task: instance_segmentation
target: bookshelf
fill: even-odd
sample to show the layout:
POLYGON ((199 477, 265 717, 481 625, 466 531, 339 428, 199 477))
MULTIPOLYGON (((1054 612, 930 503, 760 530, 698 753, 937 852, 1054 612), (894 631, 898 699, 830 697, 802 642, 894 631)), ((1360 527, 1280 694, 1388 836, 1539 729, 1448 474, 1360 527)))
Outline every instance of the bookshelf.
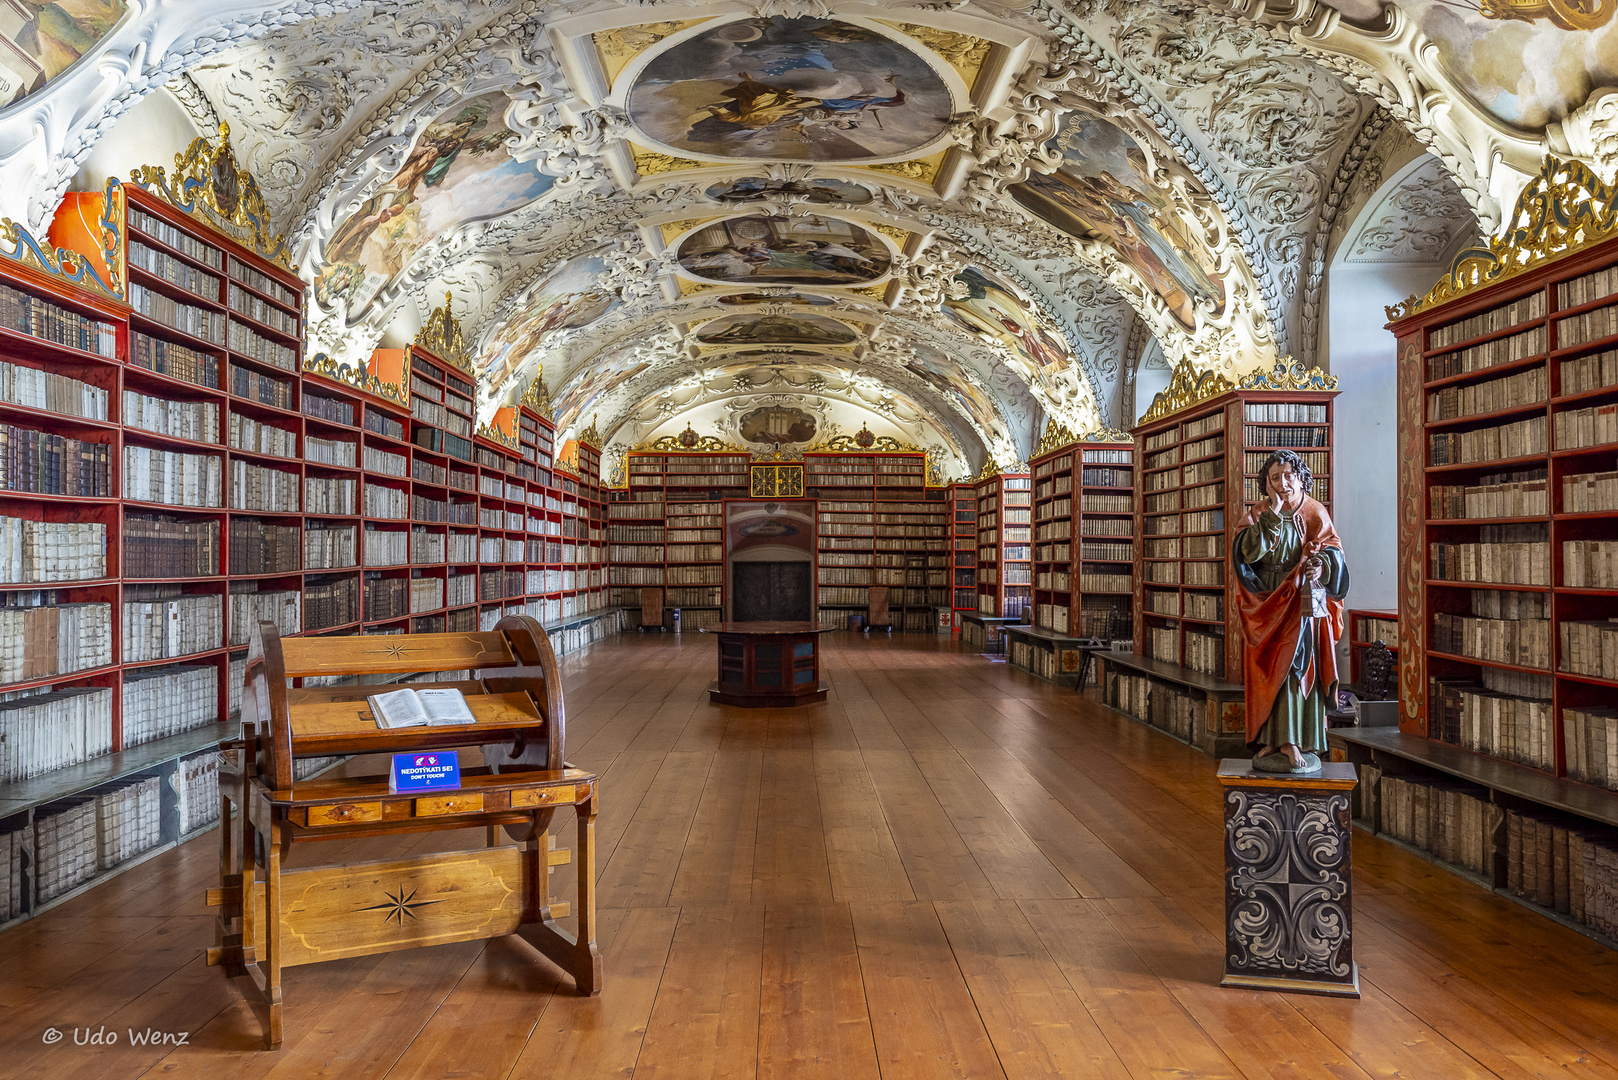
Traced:
POLYGON ((975 489, 972 484, 959 483, 949 486, 950 511, 950 539, 952 586, 952 606, 959 625, 959 613, 977 613, 976 575, 977 555, 977 503, 975 489))
POLYGON ((1024 472, 1012 473, 992 473, 978 479, 975 484, 978 545, 977 590, 977 613, 987 617, 1014 618, 1024 622, 1032 613, 1033 570, 1032 553, 1032 492, 1030 475, 1024 472))
POLYGON ((1379 641, 1386 645, 1393 654, 1396 662, 1398 651, 1398 610, 1368 609, 1345 609, 1350 660, 1350 680, 1356 684, 1360 682, 1363 654, 1365 650, 1379 641))
MULTIPOLYGON (((1575 240, 1551 221, 1516 251, 1491 241, 1489 258, 1452 271, 1427 295, 1388 311, 1397 347, 1401 416, 1399 653, 1403 734, 1460 747, 1486 760, 1589 787, 1618 807, 1618 771, 1610 767, 1618 726, 1618 578, 1613 527, 1618 510, 1618 236, 1590 227, 1575 240), (1503 695, 1511 699, 1509 710, 1494 705, 1503 695)), ((1584 198, 1609 198, 1613 191, 1572 163, 1547 160, 1545 172, 1525 190, 1519 212, 1550 205, 1558 212, 1588 213, 1584 198)))
MULTIPOLYGON (((362 373, 302 355, 303 287, 255 233, 239 242, 152 191, 111 182, 98 202, 70 194, 59 221, 93 211, 120 249, 100 253, 103 285, 128 268, 127 296, 61 272, 81 256, 45 255, 29 238, 0 267, 0 438, 0 636, 0 886, 0 923, 29 916, 211 824, 219 812, 213 747, 236 732, 246 641, 260 619, 275 621, 283 635, 417 632, 476 628, 480 620, 521 611, 554 625, 560 652, 616 627, 602 608, 599 479, 557 478, 537 460, 552 423, 532 409, 528 458, 516 430, 470 431, 475 381, 447 308, 436 311, 421 341, 398 355, 379 354, 362 373), (480 557, 486 519, 499 548, 494 575, 480 557), (529 547, 551 524, 577 546, 529 547)), ((599 477, 599 451, 586 444, 578 456, 599 477)))

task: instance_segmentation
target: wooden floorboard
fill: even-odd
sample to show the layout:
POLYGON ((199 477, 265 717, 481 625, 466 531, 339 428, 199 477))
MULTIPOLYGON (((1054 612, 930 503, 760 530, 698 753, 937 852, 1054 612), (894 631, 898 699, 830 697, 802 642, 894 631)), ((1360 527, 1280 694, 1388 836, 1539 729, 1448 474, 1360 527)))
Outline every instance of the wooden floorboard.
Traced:
MULTIPOLYGON (((470 942, 289 970, 283 1050, 265 1054, 239 986, 202 962, 213 931, 202 893, 216 875, 217 833, 206 834, 0 935, 0 1075, 126 1077, 563 1080, 621 1077, 876 1080, 979 1078, 1528 1078, 1618 1079, 1618 954, 1392 845, 1355 833, 1356 950, 1365 997, 1359 1001, 1222 989, 1222 816, 1213 760, 1088 700, 934 637, 836 634, 824 638, 828 701, 799 709, 742 710, 708 703, 714 645, 701 635, 623 635, 561 661, 569 715, 568 760, 602 774, 596 866, 605 991, 579 999, 569 978, 517 938, 470 942), (186 1046, 131 1044, 130 1032, 185 1036, 186 1046), (118 1033, 113 1045, 75 1045, 98 1030, 118 1033)), ((380 858, 479 843, 477 834, 447 832, 296 849, 293 862, 380 858)), ((577 868, 557 867, 553 888, 570 896, 577 868)), ((559 846, 573 845, 568 810, 555 820, 559 846)))

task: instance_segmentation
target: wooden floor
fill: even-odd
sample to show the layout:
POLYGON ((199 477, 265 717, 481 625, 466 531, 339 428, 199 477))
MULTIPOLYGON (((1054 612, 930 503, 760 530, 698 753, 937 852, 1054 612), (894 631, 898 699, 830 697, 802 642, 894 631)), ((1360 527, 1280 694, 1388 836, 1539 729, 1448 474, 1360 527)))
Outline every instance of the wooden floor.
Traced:
MULTIPOLYGON (((714 645, 706 637, 623 637, 566 660, 569 759, 603 774, 598 857, 605 992, 595 1000, 573 997, 568 980, 516 939, 451 945, 290 970, 284 1049, 257 1054, 258 1031, 235 986, 201 960, 212 931, 202 892, 216 872, 216 834, 208 834, 0 936, 0 1076, 172 1077, 765 1078, 1117 1077, 1618 1077, 1618 954, 1363 833, 1355 835, 1355 923, 1362 1001, 1221 990, 1221 816, 1213 761, 1174 741, 945 640, 828 637, 829 702, 795 710, 746 711, 707 704, 714 645), (187 1046, 130 1045, 130 1031, 185 1036, 187 1046), (97 1031, 116 1035, 115 1045, 74 1045, 97 1031)), ((467 847, 467 834, 437 834, 428 843, 467 847)), ((355 858, 425 848, 409 840, 355 858)))

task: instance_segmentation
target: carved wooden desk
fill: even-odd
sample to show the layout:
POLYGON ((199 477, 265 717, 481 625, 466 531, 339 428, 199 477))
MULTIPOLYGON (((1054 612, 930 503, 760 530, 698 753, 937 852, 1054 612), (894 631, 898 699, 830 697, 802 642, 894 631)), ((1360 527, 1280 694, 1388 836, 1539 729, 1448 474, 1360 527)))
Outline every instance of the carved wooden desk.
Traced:
POLYGON ((774 621, 770 622, 728 622, 700 630, 718 636, 718 678, 709 688, 711 702, 748 707, 785 707, 824 701, 830 688, 820 680, 818 637, 833 627, 813 622, 774 621))
POLYGON ((244 738, 234 746, 235 763, 221 768, 221 886, 209 892, 209 903, 220 908, 217 943, 207 961, 249 978, 247 995, 263 1025, 267 1050, 282 1043, 281 970, 292 965, 517 933, 572 976, 581 995, 600 992, 603 968, 594 940, 594 825, 597 809, 597 776, 563 763, 565 719, 556 660, 543 628, 527 616, 511 616, 490 632, 282 640, 267 621, 249 648, 243 699, 244 738), (387 775, 294 781, 292 763, 297 756, 453 751, 456 746, 509 745, 506 757, 544 763, 463 770, 460 789, 393 794, 387 775), (379 685, 289 690, 289 677, 472 671, 473 679, 413 685, 454 686, 465 694, 476 724, 379 730, 364 698, 379 685), (485 826, 487 847, 368 862, 285 869, 283 861, 295 843, 485 826), (557 806, 574 806, 578 824, 577 906, 551 901, 550 865, 568 862, 568 852, 549 849, 547 831, 557 806), (555 924, 571 912, 579 919, 576 938, 555 924), (518 845, 496 845, 501 827, 518 845))

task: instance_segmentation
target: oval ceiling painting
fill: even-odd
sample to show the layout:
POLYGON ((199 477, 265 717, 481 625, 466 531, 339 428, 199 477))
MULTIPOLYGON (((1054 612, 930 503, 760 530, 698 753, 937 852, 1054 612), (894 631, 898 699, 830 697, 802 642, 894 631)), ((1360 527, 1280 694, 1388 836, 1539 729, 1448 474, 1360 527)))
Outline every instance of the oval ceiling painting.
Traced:
POLYGON ((691 274, 710 281, 735 284, 822 285, 828 286, 865 284, 886 274, 891 261, 887 245, 872 233, 841 219, 810 217, 759 216, 723 219, 692 233, 681 242, 678 252, 680 266, 691 274))
POLYGON ((727 23, 677 44, 651 61, 636 79, 627 99, 628 116, 647 136, 683 152, 735 158, 845 162, 890 157, 920 149, 941 135, 953 110, 950 93, 939 75, 914 52, 874 31, 838 21, 774 16, 727 23))
POLYGON ((754 202, 766 199, 799 199, 815 205, 861 205, 872 201, 873 196, 870 190, 861 185, 833 178, 816 178, 805 180, 773 180, 763 177, 744 177, 733 182, 711 186, 705 192, 706 196, 717 201, 754 202))
POLYGON ((776 405, 756 409, 743 415, 738 422, 739 431, 747 442, 776 445, 808 442, 813 439, 818 427, 817 419, 811 414, 796 407, 776 405))
POLYGON ((745 314, 726 316, 705 324, 697 334, 697 341, 707 345, 750 345, 774 343, 829 345, 847 345, 857 341, 857 335, 845 324, 827 317, 808 313, 786 313, 762 316, 745 314))

